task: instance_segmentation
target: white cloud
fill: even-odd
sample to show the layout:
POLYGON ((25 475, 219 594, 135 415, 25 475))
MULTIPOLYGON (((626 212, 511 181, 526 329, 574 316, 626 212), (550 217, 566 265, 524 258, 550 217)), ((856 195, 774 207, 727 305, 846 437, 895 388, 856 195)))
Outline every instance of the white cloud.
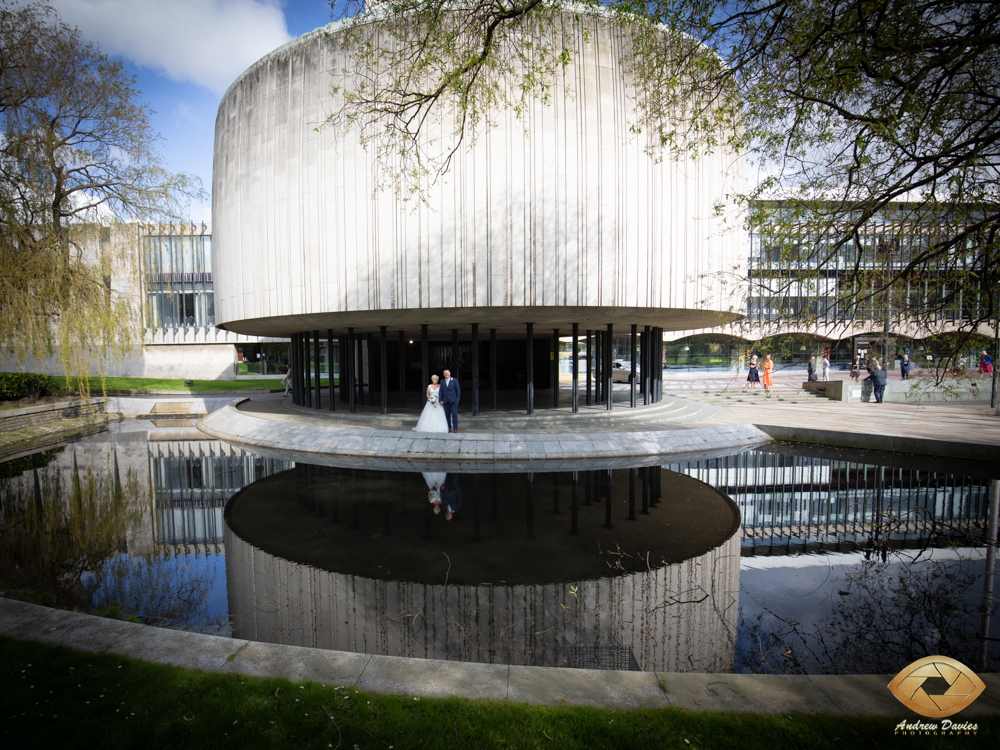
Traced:
POLYGON ((49 0, 65 23, 78 27, 85 38, 98 44, 105 53, 118 56, 182 82, 193 82, 218 93, 223 92, 241 72, 259 58, 290 39, 279 0, 49 0))

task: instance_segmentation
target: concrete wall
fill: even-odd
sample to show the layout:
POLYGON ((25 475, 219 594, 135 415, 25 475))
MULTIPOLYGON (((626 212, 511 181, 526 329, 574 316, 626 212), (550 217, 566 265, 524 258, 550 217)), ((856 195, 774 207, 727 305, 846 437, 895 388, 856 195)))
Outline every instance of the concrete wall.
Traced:
POLYGON ((720 547, 693 559, 641 573, 563 584, 505 586, 492 584, 448 586, 375 579, 324 570, 278 558, 240 539, 227 526, 225 532, 227 590, 234 637, 260 641, 385 655, 543 666, 565 666, 569 646, 602 644, 630 647, 642 670, 728 672, 733 668, 739 592, 739 534, 735 534, 720 547), (570 592, 576 586, 579 602, 570 592))
MULTIPOLYGON (((921 387, 925 381, 912 378, 906 381, 888 381, 883 398, 884 402, 901 403, 960 401, 990 400, 990 380, 983 380, 976 391, 971 384, 945 383, 943 387, 921 387)), ((803 382, 803 389, 819 394, 835 401, 874 402, 871 383, 861 378, 856 382, 852 380, 837 380, 826 382, 803 382)))
POLYGON ((576 48, 572 61, 555 83, 550 106, 536 101, 521 121, 511 112, 497 112, 496 125, 471 146, 458 152, 449 173, 426 193, 427 202, 405 201, 390 189, 376 190, 374 152, 364 150, 357 133, 317 127, 344 102, 332 89, 336 72, 352 67, 334 25, 296 39, 254 64, 226 91, 217 117, 213 185, 213 237, 217 322, 234 331, 268 336, 324 328, 374 330, 378 324, 412 327, 425 322, 442 330, 472 321, 520 334, 529 320, 542 328, 579 322, 588 327, 625 321, 674 329, 718 325, 733 317, 707 312, 731 310, 740 284, 722 285, 717 273, 747 267, 748 238, 734 210, 717 214, 716 205, 744 189, 744 158, 722 146, 698 159, 647 153, 649 136, 633 132, 639 116, 623 64, 631 49, 627 33, 608 19, 583 19, 580 24, 593 36, 588 44, 566 15, 562 36, 547 41, 576 48))
MULTIPOLYGON (((236 348, 234 344, 223 343, 219 344, 180 344, 146 345, 138 352, 118 362, 106 362, 104 368, 105 377, 118 377, 188 379, 211 380, 236 380, 236 348)), ((18 365, 14 360, 0 358, 0 371, 23 372, 33 372, 56 376, 64 375, 63 366, 57 354, 40 360, 31 358, 23 365, 18 365)), ((89 374, 95 377, 98 373, 97 361, 92 359, 89 369, 89 374)))

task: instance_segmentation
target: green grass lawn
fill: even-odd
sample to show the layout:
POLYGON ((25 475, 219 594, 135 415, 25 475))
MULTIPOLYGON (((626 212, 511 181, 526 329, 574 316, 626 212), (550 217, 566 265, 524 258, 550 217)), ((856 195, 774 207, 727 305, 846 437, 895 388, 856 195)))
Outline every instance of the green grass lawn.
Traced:
MULTIPOLYGON (((105 389, 109 391, 167 391, 190 392, 223 391, 245 391, 255 389, 273 389, 284 388, 280 379, 264 380, 222 381, 194 380, 192 386, 186 386, 183 379, 122 378, 116 377, 105 378, 105 389)), ((89 386, 93 395, 101 395, 101 382, 99 378, 94 377, 89 379, 89 386)), ((327 387, 328 381, 324 379, 320 381, 322 387, 327 387)))
POLYGON ((549 748, 556 750, 607 748, 728 748, 746 750, 798 747, 947 748, 995 747, 1000 738, 1000 719, 980 720, 977 736, 941 737, 894 737, 893 728, 899 719, 865 719, 838 717, 695 714, 673 709, 620 711, 573 707, 548 708, 520 704, 476 702, 458 698, 443 700, 366 694, 337 686, 201 673, 104 654, 88 654, 0 637, 0 735, 3 747, 186 748, 359 748, 549 748))

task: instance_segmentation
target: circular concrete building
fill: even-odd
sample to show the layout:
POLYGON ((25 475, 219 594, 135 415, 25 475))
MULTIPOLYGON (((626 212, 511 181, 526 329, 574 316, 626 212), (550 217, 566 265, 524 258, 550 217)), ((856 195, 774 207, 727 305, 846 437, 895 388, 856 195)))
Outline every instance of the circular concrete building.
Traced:
POLYGON ((538 102, 519 118, 512 112, 497 112, 494 126, 456 154, 449 171, 426 191, 425 200, 406 200, 390 188, 378 189, 374 149, 365 150, 358 132, 320 126, 343 105, 333 78, 353 65, 341 42, 345 27, 337 23, 292 41, 255 63, 225 92, 217 118, 213 194, 216 311, 219 327, 239 333, 293 338, 297 403, 313 401, 315 364, 349 353, 340 373, 390 390, 421 387, 442 362, 464 381, 478 378, 479 362, 501 386, 554 382, 548 354, 560 335, 601 331, 605 334, 595 359, 601 382, 610 380, 613 335, 644 333, 640 356, 654 363, 664 331, 708 328, 735 320, 733 286, 724 284, 720 272, 746 267, 746 237, 738 220, 717 209, 744 188, 743 156, 721 147, 696 159, 651 152, 647 136, 640 133, 635 93, 621 60, 629 31, 611 19, 571 16, 558 43, 575 45, 576 53, 556 81, 550 103, 538 102), (368 334, 368 355, 356 346, 368 334))

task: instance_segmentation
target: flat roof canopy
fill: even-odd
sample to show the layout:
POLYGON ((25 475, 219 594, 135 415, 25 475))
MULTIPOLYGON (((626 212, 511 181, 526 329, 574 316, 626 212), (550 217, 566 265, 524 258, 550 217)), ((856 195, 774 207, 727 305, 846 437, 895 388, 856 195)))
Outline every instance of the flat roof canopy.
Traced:
POLYGON ((471 335, 470 325, 478 322, 481 336, 488 336, 489 329, 496 329, 499 338, 521 338, 525 336, 525 325, 530 322, 534 324, 536 335, 541 336, 555 328, 568 332, 574 322, 580 325, 580 331, 604 329, 611 323, 617 333, 627 333, 631 324, 660 327, 665 331, 672 331, 714 328, 743 318, 741 314, 687 309, 627 307, 595 307, 533 306, 529 307, 474 307, 382 310, 307 314, 229 321, 222 328, 241 334, 271 337, 286 337, 299 332, 333 329, 334 335, 346 334, 350 327, 357 333, 378 332, 383 325, 393 334, 403 331, 410 335, 419 334, 422 325, 427 325, 431 338, 451 338, 451 329, 458 329, 460 339, 468 339, 471 335))

